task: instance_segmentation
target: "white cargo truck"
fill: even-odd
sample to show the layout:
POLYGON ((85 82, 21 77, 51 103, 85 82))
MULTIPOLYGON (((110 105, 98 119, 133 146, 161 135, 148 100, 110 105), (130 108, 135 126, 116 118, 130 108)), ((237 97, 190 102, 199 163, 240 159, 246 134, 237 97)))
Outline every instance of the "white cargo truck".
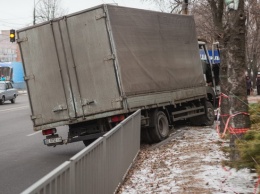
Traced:
POLYGON ((31 118, 35 131, 42 130, 43 135, 46 135, 45 144, 51 146, 79 141, 83 141, 86 145, 94 139, 102 135, 137 109, 142 109, 142 138, 150 143, 161 141, 169 136, 169 127, 179 120, 188 120, 195 125, 212 125, 214 121, 214 111, 211 103, 213 98, 207 92, 200 56, 193 16, 171 14, 111 5, 101 5, 96 7, 55 19, 51 21, 18 30, 17 34, 23 62, 31 110, 31 118), (62 138, 55 128, 65 125, 69 127, 68 137, 62 138))

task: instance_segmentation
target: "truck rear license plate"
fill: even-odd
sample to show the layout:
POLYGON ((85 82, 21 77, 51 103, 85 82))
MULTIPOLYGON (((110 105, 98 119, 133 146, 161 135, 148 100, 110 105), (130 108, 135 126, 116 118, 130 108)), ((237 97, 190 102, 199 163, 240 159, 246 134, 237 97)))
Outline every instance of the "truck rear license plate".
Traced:
POLYGON ((61 143, 62 141, 62 137, 57 137, 59 138, 44 139, 44 144, 46 145, 50 144, 61 143))

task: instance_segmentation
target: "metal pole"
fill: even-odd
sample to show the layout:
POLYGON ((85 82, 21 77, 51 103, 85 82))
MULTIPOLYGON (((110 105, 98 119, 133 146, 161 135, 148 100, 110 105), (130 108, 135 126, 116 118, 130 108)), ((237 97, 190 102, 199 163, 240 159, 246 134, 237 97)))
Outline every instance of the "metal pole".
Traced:
POLYGON ((33 15, 33 25, 35 25, 35 0, 34 0, 34 4, 33 15))
POLYGON ((36 0, 34 0, 34 4, 33 13, 33 25, 37 24, 36 23, 36 5, 42 0, 38 0, 36 4, 35 1, 36 0))

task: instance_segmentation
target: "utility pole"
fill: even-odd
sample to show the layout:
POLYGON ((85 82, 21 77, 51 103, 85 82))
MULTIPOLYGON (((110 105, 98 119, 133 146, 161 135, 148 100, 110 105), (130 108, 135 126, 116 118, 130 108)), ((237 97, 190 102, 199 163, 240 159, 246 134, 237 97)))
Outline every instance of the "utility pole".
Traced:
POLYGON ((245 0, 235 0, 231 1, 225 0, 227 11, 227 21, 229 21, 226 26, 226 32, 229 32, 223 37, 226 37, 226 42, 225 44, 226 52, 224 53, 225 61, 227 68, 227 75, 228 79, 227 84, 228 105, 229 109, 225 112, 220 113, 223 115, 229 113, 229 118, 233 118, 229 122, 230 135, 230 145, 231 153, 230 155, 231 161, 237 161, 239 158, 239 153, 237 149, 236 144, 237 139, 241 139, 246 131, 250 129, 250 118, 248 112, 247 98, 246 91, 245 76, 244 71, 245 73, 247 69, 246 58, 246 49, 245 45, 246 41, 246 19, 245 4, 245 0))

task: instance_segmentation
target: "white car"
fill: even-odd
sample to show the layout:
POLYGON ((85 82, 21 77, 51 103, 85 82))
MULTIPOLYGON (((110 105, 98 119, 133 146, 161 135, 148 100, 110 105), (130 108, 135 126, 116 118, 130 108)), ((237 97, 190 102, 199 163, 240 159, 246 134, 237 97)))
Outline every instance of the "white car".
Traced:
POLYGON ((15 103, 15 100, 18 95, 18 90, 14 88, 13 87, 12 82, 8 81, 0 81, 0 105, 4 104, 4 102, 9 100, 12 102, 10 103, 15 103))

